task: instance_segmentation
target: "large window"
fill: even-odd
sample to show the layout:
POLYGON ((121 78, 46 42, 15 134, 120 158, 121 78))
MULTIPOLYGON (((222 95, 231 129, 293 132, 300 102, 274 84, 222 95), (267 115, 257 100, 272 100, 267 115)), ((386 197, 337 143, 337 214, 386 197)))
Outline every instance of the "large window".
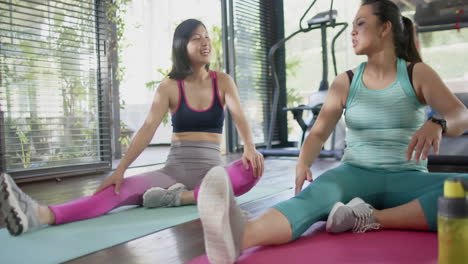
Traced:
MULTIPOLYGON (((136 131, 142 126, 150 108, 156 90, 160 82, 171 67, 172 38, 177 25, 186 19, 193 18, 201 20, 207 28, 213 43, 212 61, 210 65, 211 70, 222 71, 221 28, 221 9, 220 0, 134 0, 128 4, 124 17, 125 22, 124 42, 121 55, 121 66, 125 69, 119 88, 122 108, 120 112, 122 128, 131 134, 136 131)), ((169 117, 159 127, 150 144, 166 144, 171 142, 172 128, 169 117)))
MULTIPOLYGON (((270 49, 277 41, 283 37, 283 1, 278 0, 272 1, 246 0, 230 0, 228 7, 231 11, 229 19, 228 37, 231 51, 233 55, 230 59, 233 66, 231 72, 235 78, 239 89, 242 106, 252 130, 254 143, 259 144, 265 144, 267 139, 272 107, 271 103, 273 98, 273 84, 270 71, 270 65, 268 61, 268 53, 270 49)), ((281 50, 276 53, 278 64, 280 78, 283 80, 281 71, 284 55, 281 50)), ((275 129, 273 133, 273 140, 277 140, 282 136, 280 122, 276 122, 275 129)), ((277 120, 281 121, 282 113, 279 111, 277 120)))
POLYGON ((2 170, 20 176, 44 175, 49 173, 68 172, 75 170, 106 168, 110 166, 111 155, 110 148, 108 98, 103 90, 106 86, 105 71, 101 70, 105 64, 104 51, 104 29, 99 26, 104 17, 102 2, 97 0, 76 0, 64 1, 42 0, 0 0, 0 97, 2 153, 2 170))

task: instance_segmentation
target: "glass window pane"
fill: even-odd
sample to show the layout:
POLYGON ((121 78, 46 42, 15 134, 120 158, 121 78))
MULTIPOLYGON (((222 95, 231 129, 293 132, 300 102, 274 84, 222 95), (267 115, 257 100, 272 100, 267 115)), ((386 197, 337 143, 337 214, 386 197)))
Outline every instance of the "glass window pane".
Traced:
POLYGON ((47 1, 37 1, 33 2, 16 0, 9 3, 1 3, 0 30, 0 71, 1 75, 0 98, 0 110, 4 112, 4 128, 2 132, 5 142, 5 170, 11 172, 102 162, 104 156, 110 157, 109 151, 103 153, 102 142, 102 125, 99 121, 102 114, 99 109, 99 55, 97 49, 96 12, 93 0, 63 2, 47 1))

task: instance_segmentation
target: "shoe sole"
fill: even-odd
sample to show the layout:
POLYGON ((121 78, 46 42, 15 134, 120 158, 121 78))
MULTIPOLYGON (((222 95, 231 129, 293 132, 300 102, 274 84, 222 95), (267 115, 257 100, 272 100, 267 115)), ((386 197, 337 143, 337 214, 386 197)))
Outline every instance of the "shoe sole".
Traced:
POLYGON ((26 227, 28 224, 28 220, 25 214, 20 209, 19 202, 14 194, 10 181, 11 179, 7 179, 7 175, 2 173, 0 177, 0 188, 1 192, 0 199, 0 205, 2 213, 3 213, 6 226, 11 235, 16 236, 27 231, 26 227))
POLYGON ((198 208, 203 228, 205 244, 205 248, 208 258, 212 264, 229 264, 235 262, 235 249, 229 216, 231 199, 233 197, 232 190, 227 173, 223 167, 214 167, 205 176, 201 185, 198 197, 198 208))

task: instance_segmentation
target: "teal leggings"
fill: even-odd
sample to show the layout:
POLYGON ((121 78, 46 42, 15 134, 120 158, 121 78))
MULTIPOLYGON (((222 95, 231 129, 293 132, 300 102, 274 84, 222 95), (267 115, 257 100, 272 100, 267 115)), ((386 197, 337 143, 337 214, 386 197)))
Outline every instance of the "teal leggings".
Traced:
POLYGON ((309 228, 314 222, 326 219, 333 205, 339 201, 346 203, 355 197, 359 197, 377 209, 385 209, 395 207, 409 202, 416 199, 420 202, 431 231, 437 231, 437 198, 443 195, 443 186, 444 180, 450 177, 459 177, 468 178, 468 174, 448 173, 433 173, 417 171, 392 171, 381 169, 362 168, 348 164, 341 165, 322 174, 300 193, 294 197, 278 204, 274 207, 284 214, 290 223, 293 233, 293 240, 297 238, 309 228))

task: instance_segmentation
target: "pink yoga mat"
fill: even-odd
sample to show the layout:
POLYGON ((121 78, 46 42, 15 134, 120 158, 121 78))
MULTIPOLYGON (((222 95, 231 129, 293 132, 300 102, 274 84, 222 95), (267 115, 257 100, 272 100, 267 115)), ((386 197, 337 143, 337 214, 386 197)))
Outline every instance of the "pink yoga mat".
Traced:
MULTIPOLYGON (((438 250, 437 239, 437 233, 429 232, 405 231, 388 230, 376 231, 359 234, 348 233, 334 234, 329 234, 320 229, 304 236, 293 242, 279 246, 257 247, 245 251, 236 263, 239 264, 258 264, 265 263, 269 264, 282 263, 288 264, 317 263, 323 264, 334 263, 373 263, 385 264, 392 263, 405 264, 403 263, 414 264, 437 263, 438 250)), ((207 256, 203 255, 187 263, 190 264, 208 264, 207 256)))

